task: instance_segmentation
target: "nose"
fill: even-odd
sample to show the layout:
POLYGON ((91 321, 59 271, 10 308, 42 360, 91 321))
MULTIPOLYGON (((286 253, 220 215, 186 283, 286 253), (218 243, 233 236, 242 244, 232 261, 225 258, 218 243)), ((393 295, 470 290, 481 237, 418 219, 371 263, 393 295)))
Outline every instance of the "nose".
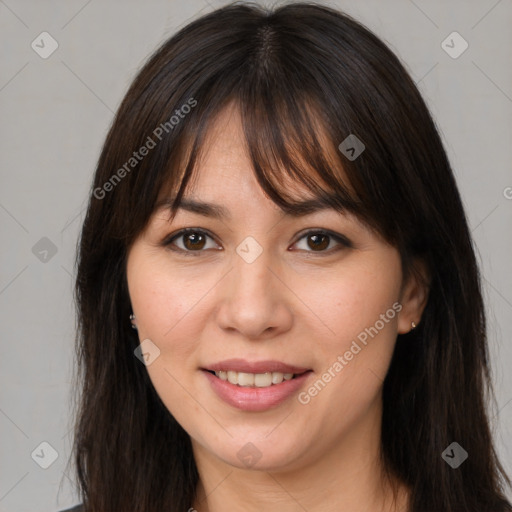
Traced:
POLYGON ((249 263, 235 253, 232 269, 224 278, 221 290, 220 304, 217 310, 217 323, 225 331, 237 332, 242 336, 250 340, 266 339, 287 331, 291 328, 293 320, 292 309, 289 301, 293 296, 279 270, 279 266, 272 262, 268 251, 264 251, 255 261, 249 263))

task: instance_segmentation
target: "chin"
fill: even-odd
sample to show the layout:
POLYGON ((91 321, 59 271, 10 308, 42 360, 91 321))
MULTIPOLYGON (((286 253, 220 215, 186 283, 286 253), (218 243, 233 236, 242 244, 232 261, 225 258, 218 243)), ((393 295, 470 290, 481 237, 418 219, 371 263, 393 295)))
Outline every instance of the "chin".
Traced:
POLYGON ((271 441, 260 435, 255 435, 253 438, 249 435, 243 437, 243 440, 232 440, 219 451, 215 446, 212 451, 215 456, 231 466, 244 470, 259 471, 279 471, 290 470, 300 465, 298 461, 299 454, 297 448, 301 443, 296 439, 289 437, 286 440, 277 436, 271 441))

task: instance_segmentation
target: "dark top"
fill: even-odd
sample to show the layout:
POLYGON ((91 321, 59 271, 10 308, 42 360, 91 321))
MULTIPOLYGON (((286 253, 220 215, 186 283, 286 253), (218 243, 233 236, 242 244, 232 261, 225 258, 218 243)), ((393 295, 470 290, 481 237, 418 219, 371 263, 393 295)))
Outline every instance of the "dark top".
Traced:
POLYGON ((77 505, 72 508, 66 509, 59 512, 83 512, 83 506, 84 505, 80 504, 78 505, 77 505))

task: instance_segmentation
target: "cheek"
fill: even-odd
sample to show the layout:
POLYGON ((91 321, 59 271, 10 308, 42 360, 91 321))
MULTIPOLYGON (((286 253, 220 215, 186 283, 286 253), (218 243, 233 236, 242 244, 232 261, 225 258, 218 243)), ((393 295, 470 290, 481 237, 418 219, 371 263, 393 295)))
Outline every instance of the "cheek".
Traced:
POLYGON ((319 325, 323 325, 322 332, 329 333, 324 338, 326 351, 340 350, 361 334, 360 339, 364 339, 364 333, 374 329, 376 323, 380 338, 386 337, 395 340, 398 304, 393 308, 399 297, 401 273, 397 258, 383 258, 382 264, 379 259, 364 261, 362 258, 331 275, 326 275, 314 280, 315 286, 311 288, 311 280, 305 280, 300 284, 303 296, 307 298, 306 304, 314 311, 318 313, 319 325))
POLYGON ((134 313, 136 314, 139 333, 143 332, 159 338, 172 327, 176 320, 181 317, 186 306, 182 299, 186 299, 183 283, 180 282, 180 273, 175 273, 171 281, 170 274, 166 269, 165 258, 140 244, 134 247, 128 259, 127 272, 128 285, 130 298, 134 313))
MULTIPOLYGON (((212 292, 222 278, 218 270, 207 271, 204 266, 184 265, 179 268, 171 264, 165 254, 157 253, 145 248, 136 248, 128 262, 127 272, 130 297, 132 306, 137 319, 138 332, 140 340, 150 339, 158 346, 161 352, 160 362, 180 373, 189 367, 196 358, 192 357, 200 348, 201 333, 208 321, 211 310, 211 300, 212 292)), ((153 364, 147 370, 152 370, 153 364)))
MULTIPOLYGON (((372 265, 371 270, 357 274, 358 278, 349 280, 347 286, 341 293, 340 305, 345 307, 336 325, 342 334, 338 352, 342 357, 342 379, 347 397, 359 396, 362 402, 371 401, 382 385, 388 370, 396 342, 399 312, 403 309, 399 301, 400 295, 401 273, 400 261, 398 257, 388 258, 385 263, 372 265)), ((352 401, 348 397, 347 404, 352 401)))
POLYGON ((319 311, 322 322, 330 329, 323 327, 321 331, 329 334, 317 337, 320 342, 314 346, 319 362, 319 380, 302 397, 302 403, 316 402, 313 406, 319 410, 336 404, 346 417, 354 419, 376 399, 389 367, 396 340, 398 314, 402 306, 398 303, 401 281, 401 272, 399 256, 390 253, 387 258, 359 259, 330 278, 322 279, 316 293, 311 298, 311 308, 319 311))
POLYGON ((204 322, 201 306, 201 299, 212 285, 207 279, 196 280, 191 284, 190 273, 170 269, 164 258, 156 257, 149 252, 133 253, 133 259, 129 259, 127 270, 130 300, 137 319, 137 331, 140 341, 149 339, 159 348, 160 354, 146 369, 155 389, 168 410, 186 424, 186 415, 200 415, 200 406, 193 401, 183 400, 184 395, 183 386, 190 388, 186 381, 197 370, 195 363, 201 337, 199 333, 204 322))

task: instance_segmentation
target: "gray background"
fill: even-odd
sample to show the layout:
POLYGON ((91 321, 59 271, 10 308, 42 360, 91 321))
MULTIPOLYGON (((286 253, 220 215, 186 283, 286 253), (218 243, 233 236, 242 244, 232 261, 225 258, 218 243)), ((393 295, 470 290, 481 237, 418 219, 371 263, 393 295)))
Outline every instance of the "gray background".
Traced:
MULTIPOLYGON (((74 0, 70 1, 0 0, 0 40, 2 47, 0 78, 1 153, 0 226, 2 238, 0 288, 2 347, 0 362, 0 511, 53 511, 77 502, 71 472, 64 474, 71 447, 70 386, 73 368, 74 312, 72 300, 75 245, 84 212, 87 192, 100 148, 117 106, 140 65, 157 46, 187 22, 225 3, 213 0, 168 1, 124 1, 74 0), (60 46, 45 60, 30 46, 43 30, 49 32, 60 46), (34 461, 49 462, 50 450, 38 448, 41 442, 48 442, 59 454, 49 469, 43 469, 34 461)), ((489 318, 490 347, 499 412, 492 418, 498 451, 508 471, 512 475, 512 374, 507 371, 512 362, 512 275, 511 271, 512 229, 512 65, 512 0, 448 1, 336 1, 329 2, 360 20, 392 46, 418 84, 438 124, 458 180, 481 263, 489 318), (470 44, 467 50, 455 60, 440 45, 455 30, 470 44)))

